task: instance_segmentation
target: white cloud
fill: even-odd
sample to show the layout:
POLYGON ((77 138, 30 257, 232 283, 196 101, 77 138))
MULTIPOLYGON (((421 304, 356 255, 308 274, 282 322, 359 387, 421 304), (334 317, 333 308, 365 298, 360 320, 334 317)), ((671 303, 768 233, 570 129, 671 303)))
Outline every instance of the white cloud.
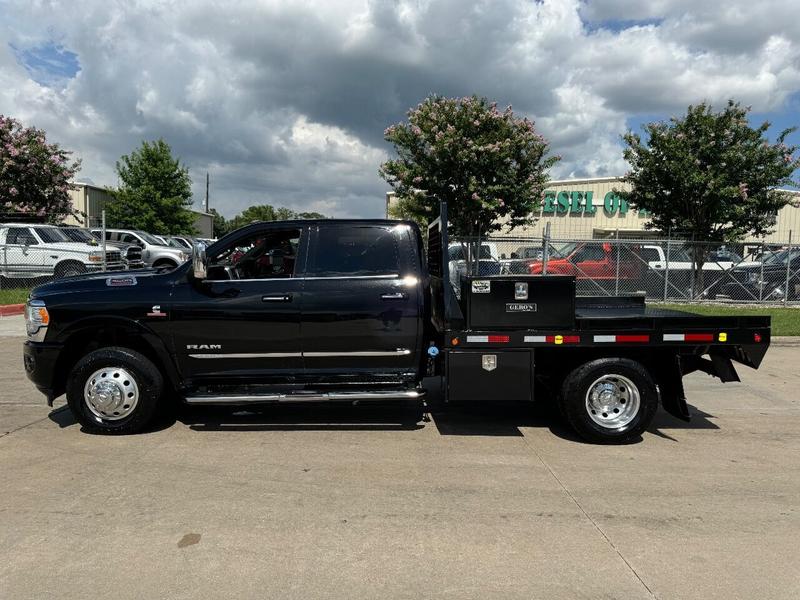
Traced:
POLYGON ((760 2, 730 0, 723 5, 684 0, 587 0, 474 0, 320 0, 298 3, 275 0, 232 4, 203 0, 142 1, 82 0, 74 2, 7 0, 0 26, 0 111, 40 127, 84 159, 82 177, 114 185, 114 161, 144 140, 163 136, 191 169, 201 198, 207 169, 212 175, 212 204, 230 216, 253 202, 268 202, 341 216, 379 216, 386 187, 376 173, 388 151, 381 132, 430 92, 452 95, 483 94, 534 118, 563 160, 553 176, 614 174, 625 170, 618 139, 629 117, 678 114, 690 103, 705 100, 721 103, 733 96, 760 111, 781 111, 800 84, 800 3, 771 0, 760 2), (33 82, 10 48, 31 48, 50 42, 77 54, 81 69, 74 78, 53 88, 33 82))

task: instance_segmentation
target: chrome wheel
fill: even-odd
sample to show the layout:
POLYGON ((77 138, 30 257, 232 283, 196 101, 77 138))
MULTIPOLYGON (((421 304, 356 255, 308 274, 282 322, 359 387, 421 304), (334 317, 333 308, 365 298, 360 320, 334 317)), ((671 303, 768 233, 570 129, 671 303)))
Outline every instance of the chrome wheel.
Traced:
POLYGON ((640 404, 640 392, 630 379, 621 375, 613 374, 608 374, 601 377, 589 386, 585 401, 586 410, 591 420, 602 427, 609 429, 618 429, 629 425, 639 412, 640 404))
POLYGON ((128 371, 119 367, 107 367, 96 371, 88 378, 84 390, 84 399, 88 408, 95 416, 105 420, 120 420, 130 415, 135 409, 139 399, 139 391, 136 381, 128 371))

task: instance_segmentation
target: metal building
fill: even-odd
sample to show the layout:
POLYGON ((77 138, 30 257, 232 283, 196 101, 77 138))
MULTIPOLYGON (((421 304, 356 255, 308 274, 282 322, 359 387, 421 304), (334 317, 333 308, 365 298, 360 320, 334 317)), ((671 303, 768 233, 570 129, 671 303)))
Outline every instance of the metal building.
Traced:
MULTIPOLYGON (((546 223, 550 223, 553 239, 581 239, 618 237, 623 238, 638 238, 662 235, 656 232, 647 231, 645 225, 649 219, 648 213, 631 208, 615 191, 629 189, 628 185, 622 182, 620 177, 600 177, 549 181, 534 226, 513 229, 511 235, 526 236, 539 236, 546 223)), ((800 192, 787 190, 797 200, 779 211, 774 233, 762 240, 768 242, 785 242, 791 230, 793 239, 797 239, 800 234, 800 192)), ((387 194, 387 211, 396 200, 394 191, 387 194)), ((743 241, 763 241, 749 238, 743 241)))

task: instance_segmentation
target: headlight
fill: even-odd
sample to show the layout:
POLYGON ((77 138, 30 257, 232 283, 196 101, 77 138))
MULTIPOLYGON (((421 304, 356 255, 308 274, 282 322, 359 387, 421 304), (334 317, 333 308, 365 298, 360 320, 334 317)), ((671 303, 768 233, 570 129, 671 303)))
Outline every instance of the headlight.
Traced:
POLYGON ((28 337, 34 341, 43 341, 50 321, 49 313, 43 300, 31 300, 27 303, 25 312, 26 330, 28 337))
POLYGON ((759 273, 750 271, 748 274, 748 281, 749 283, 754 284, 758 282, 759 278, 759 273))
POLYGON ((179 258, 181 262, 184 262, 188 260, 188 256, 187 254, 183 252, 179 252, 179 258))
POLYGON ((100 263, 103 262, 103 252, 101 251, 93 251, 89 253, 89 257, 88 257, 90 262, 96 262, 100 263))

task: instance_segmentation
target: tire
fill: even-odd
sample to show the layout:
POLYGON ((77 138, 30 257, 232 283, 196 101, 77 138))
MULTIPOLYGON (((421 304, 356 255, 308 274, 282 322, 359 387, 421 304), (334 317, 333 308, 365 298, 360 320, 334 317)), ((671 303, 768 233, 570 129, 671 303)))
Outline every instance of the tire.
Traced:
POLYGON ((558 407, 568 423, 579 436, 588 441, 602 444, 625 443, 639 438, 651 423, 658 409, 658 391, 650 375, 642 364, 626 358, 604 358, 588 362, 573 370, 563 381, 558 407))
POLYGON ((96 350, 83 357, 71 370, 66 387, 68 404, 76 419, 88 432, 111 434, 130 434, 140 432, 150 424, 156 413, 163 390, 163 378, 159 370, 148 358, 133 350, 121 347, 109 347, 96 350))
POLYGON ((82 264, 77 262, 69 261, 56 265, 55 276, 58 279, 82 274, 86 272, 86 267, 82 264))

